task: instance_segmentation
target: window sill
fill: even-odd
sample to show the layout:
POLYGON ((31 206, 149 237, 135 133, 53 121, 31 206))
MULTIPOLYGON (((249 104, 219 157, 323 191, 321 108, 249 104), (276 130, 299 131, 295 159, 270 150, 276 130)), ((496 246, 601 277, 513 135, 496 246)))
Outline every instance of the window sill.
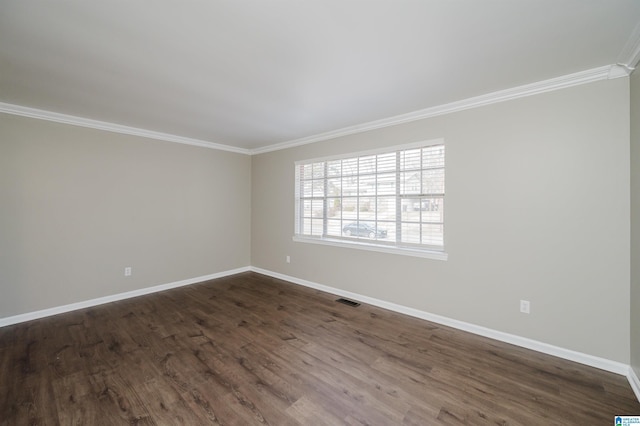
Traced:
POLYGON ((323 245, 364 250, 387 253, 409 256, 425 258, 437 260, 442 260, 446 261, 448 258, 447 252, 432 250, 423 250, 407 248, 385 246, 360 242, 347 242, 335 239, 321 238, 316 238, 297 236, 293 236, 293 241, 297 242, 323 245))

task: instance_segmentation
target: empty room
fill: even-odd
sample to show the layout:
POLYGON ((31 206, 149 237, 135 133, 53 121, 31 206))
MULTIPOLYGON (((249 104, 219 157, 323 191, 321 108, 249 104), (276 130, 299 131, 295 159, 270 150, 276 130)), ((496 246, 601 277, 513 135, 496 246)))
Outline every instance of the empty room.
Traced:
POLYGON ((636 0, 319 0, 158 1, 0 0, 0 425, 204 425, 440 425, 640 425, 640 71, 640 3, 636 0))

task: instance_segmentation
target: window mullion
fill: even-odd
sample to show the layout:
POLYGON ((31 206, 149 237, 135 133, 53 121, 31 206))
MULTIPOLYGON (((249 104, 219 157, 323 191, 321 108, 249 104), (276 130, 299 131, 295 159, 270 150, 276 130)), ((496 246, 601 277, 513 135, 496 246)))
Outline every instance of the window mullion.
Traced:
MULTIPOLYGON (((422 244, 423 242, 422 238, 423 234, 423 197, 424 196, 420 195, 419 201, 419 243, 422 244)), ((424 175, 423 177, 424 170, 423 157, 424 157, 422 148, 420 150, 420 170, 419 174, 420 180, 420 194, 425 194, 424 184, 424 175)))
POLYGON ((328 188, 329 184, 328 179, 328 162, 325 161, 323 165, 324 183, 323 209, 323 230, 322 235, 327 237, 328 233, 328 210, 327 206, 328 202, 328 188))
POLYGON ((356 159, 356 223, 360 224, 360 181, 361 183, 360 174, 360 159, 358 156, 356 159))
POLYGON ((340 223, 340 236, 343 237, 343 229, 345 224, 344 221, 344 164, 343 160, 340 160, 340 177, 339 175, 340 181, 340 223))
POLYGON ((402 206, 400 183, 401 179, 400 168, 401 160, 400 162, 401 150, 396 153, 396 195, 396 234, 396 244, 401 244, 402 238, 402 226, 401 221, 402 217, 401 204, 402 206))
POLYGON ((298 228, 298 232, 302 234, 304 231, 304 203, 305 199, 304 194, 304 171, 299 171, 300 175, 300 179, 298 181, 299 188, 298 189, 298 198, 299 202, 298 203, 299 213, 298 228))
MULTIPOLYGON (((375 158, 375 162, 374 185, 375 190, 374 193, 374 203, 373 207, 374 211, 374 222, 376 231, 377 233, 378 227, 378 157, 377 155, 373 158, 375 158)), ((377 235, 376 238, 377 240, 377 235)))

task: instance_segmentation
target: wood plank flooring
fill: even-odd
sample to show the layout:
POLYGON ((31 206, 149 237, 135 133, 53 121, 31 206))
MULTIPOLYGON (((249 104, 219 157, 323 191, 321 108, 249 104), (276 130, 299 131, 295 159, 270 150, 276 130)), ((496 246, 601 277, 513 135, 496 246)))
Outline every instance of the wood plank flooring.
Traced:
POLYGON ((363 304, 355 308, 335 302, 335 296, 253 273, 243 274, 11 326, 0 328, 0 425, 115 425, 119 424, 180 425, 226 424, 231 425, 397 425, 465 424, 480 425, 611 425, 615 415, 639 415, 640 407, 624 377, 363 304))

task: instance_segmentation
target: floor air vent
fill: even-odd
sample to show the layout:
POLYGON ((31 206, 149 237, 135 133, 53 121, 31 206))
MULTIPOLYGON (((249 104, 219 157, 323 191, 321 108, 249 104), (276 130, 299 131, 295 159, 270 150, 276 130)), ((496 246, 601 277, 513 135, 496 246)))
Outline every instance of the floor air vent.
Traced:
POLYGON ((354 307, 360 306, 360 303, 350 300, 344 298, 340 298, 336 300, 336 301, 343 304, 354 307))

